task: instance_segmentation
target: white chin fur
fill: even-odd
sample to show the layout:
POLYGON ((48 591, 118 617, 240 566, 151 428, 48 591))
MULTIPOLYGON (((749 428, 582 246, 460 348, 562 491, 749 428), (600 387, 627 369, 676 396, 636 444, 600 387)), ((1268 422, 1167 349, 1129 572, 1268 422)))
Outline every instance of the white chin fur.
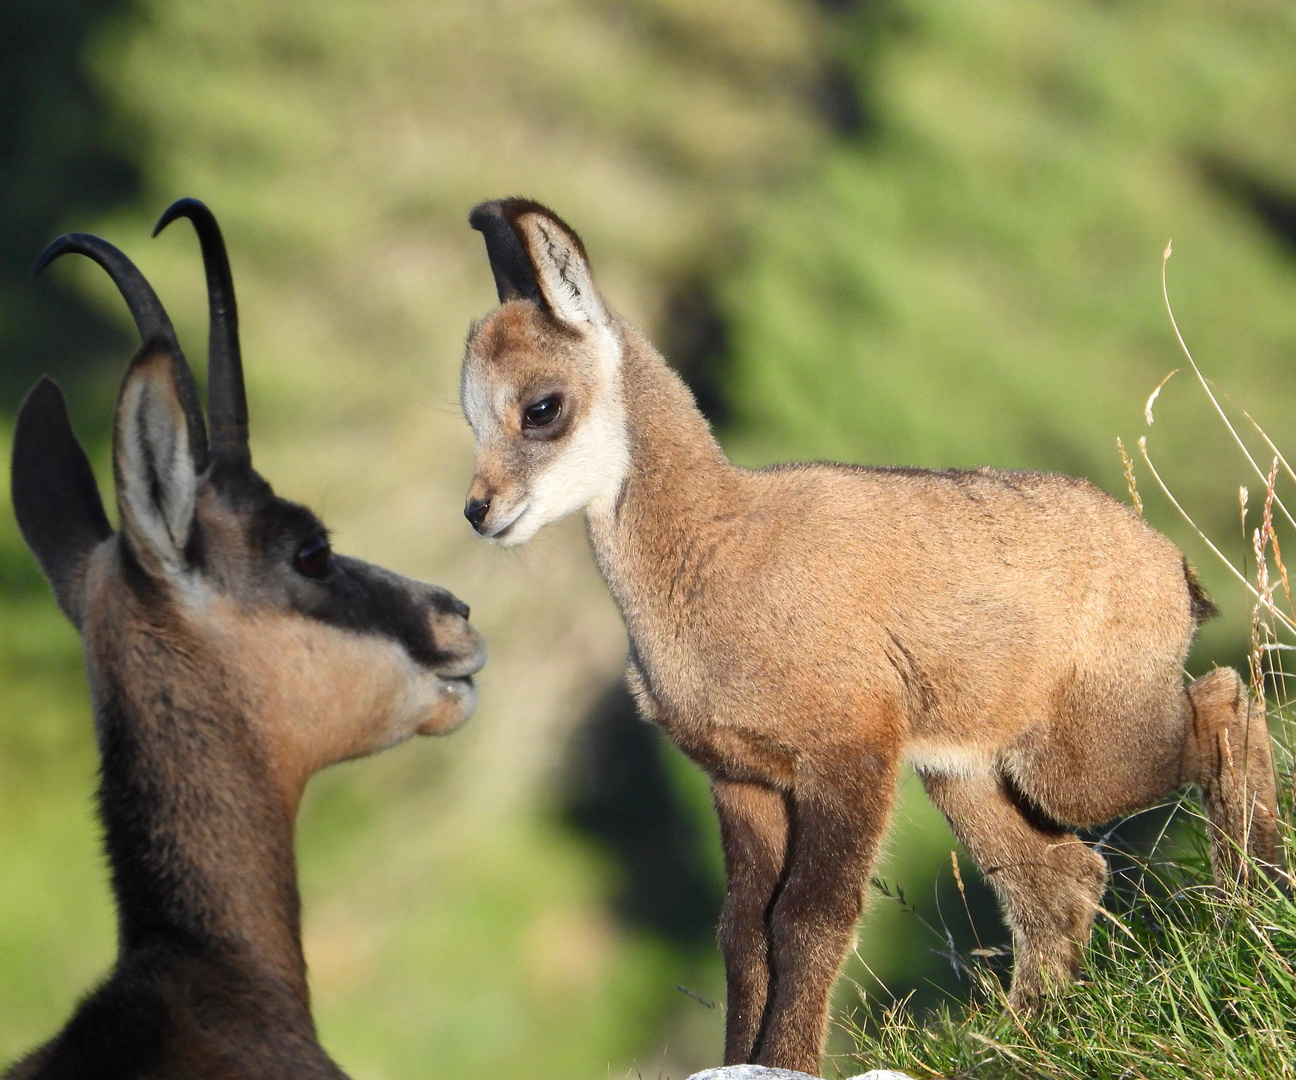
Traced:
POLYGON ((495 538, 500 545, 506 547, 515 547, 526 543, 548 522, 536 515, 530 514, 525 509, 514 521, 504 534, 495 538))
POLYGON ((503 546, 512 547, 527 543, 546 525, 599 502, 614 501, 625 476, 629 452, 615 442, 596 442, 593 448, 575 444, 544 473, 539 477, 525 506, 509 526, 494 538, 503 546))

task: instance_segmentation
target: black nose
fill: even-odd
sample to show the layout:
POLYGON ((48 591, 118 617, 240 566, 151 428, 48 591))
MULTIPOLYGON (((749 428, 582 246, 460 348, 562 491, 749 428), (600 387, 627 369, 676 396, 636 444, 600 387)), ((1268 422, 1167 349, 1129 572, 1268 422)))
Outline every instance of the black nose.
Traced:
POLYGON ((455 615, 465 620, 469 618, 470 610, 468 605, 446 590, 433 586, 428 586, 425 591, 426 602, 439 614, 448 615, 455 615))
POLYGON ((468 501, 465 507, 465 516, 475 529, 480 530, 482 524, 490 509, 490 499, 476 499, 468 501))

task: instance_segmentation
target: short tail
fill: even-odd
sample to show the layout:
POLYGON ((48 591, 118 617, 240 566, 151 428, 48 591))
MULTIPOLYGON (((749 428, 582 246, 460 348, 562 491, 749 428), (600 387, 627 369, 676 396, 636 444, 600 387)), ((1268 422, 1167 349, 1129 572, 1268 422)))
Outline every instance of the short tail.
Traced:
POLYGON ((1210 598, 1201 584, 1194 569, 1183 559, 1183 571, 1189 593, 1191 612, 1194 622, 1198 625, 1205 621, 1218 615, 1219 609, 1210 598))

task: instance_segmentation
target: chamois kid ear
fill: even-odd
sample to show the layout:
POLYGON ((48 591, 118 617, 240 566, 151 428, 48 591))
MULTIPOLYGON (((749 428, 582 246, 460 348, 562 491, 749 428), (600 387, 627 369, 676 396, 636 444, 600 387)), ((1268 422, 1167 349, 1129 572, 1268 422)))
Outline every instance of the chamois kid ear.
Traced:
POLYGON ((514 198, 481 203, 470 213, 469 224, 483 233, 501 304, 518 298, 533 300, 559 321, 573 327, 606 325, 608 316, 592 280, 585 249, 578 235, 547 207, 529 200, 514 198))
POLYGON ((11 490, 14 509, 22 535, 50 581, 61 609, 78 628, 82 623, 85 565, 90 552, 112 533, 90 463, 71 426, 64 398, 56 383, 44 376, 28 394, 19 411, 14 437, 11 468, 11 490))
POLYGON ((187 554, 196 504, 197 472, 191 445, 188 416, 181 390, 183 361, 165 339, 156 337, 146 342, 133 360, 120 389, 114 421, 114 470, 122 533, 144 569, 160 576, 176 575, 187 568, 187 554))

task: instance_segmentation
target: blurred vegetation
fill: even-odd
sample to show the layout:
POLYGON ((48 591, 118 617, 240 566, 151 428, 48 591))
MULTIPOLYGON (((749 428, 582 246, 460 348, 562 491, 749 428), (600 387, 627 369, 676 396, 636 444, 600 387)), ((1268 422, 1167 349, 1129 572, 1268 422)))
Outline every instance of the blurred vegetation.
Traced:
POLYGON ((106 357, 121 352, 128 340, 116 323, 101 316, 78 295, 48 278, 30 284, 29 272, 35 257, 67 215, 86 219, 137 197, 140 187, 139 158, 143 139, 124 130, 82 66, 82 51, 126 5, 122 0, 57 0, 36 5, 7 4, 0 12, 0 205, 6 209, 0 215, 0 400, 10 415, 16 398, 42 373, 73 377, 101 367, 106 357))
MULTIPOLYGON (((308 956, 323 1040, 357 1078, 520 1071, 536 1076, 681 1075, 719 1059, 721 1016, 709 1003, 724 996, 711 930, 718 901, 718 854, 704 785, 696 770, 630 715, 617 681, 625 640, 573 521, 514 555, 473 543, 459 515, 472 444, 454 405, 461 335, 493 302, 490 275, 465 211, 480 198, 519 192, 549 202, 581 231, 610 302, 648 329, 690 380, 737 458, 748 463, 819 456, 888 464, 1025 466, 1083 474, 1125 498, 1115 437, 1149 436, 1155 460, 1215 536, 1238 537, 1233 468, 1182 378, 1167 385, 1150 432, 1141 413, 1149 391, 1181 360, 1160 300, 1160 252, 1171 237, 1170 295, 1196 357, 1289 446, 1296 375, 1296 18, 1285 4, 1070 0, 938 4, 932 0, 498 0, 477 4, 322 0, 305 10, 284 0, 63 0, 0 10, 0 424, 6 436, 20 392, 44 369, 63 379, 105 485, 107 410, 132 340, 125 311, 95 267, 61 264, 33 285, 26 269, 43 244, 63 229, 96 230, 126 249, 159 289, 201 374, 205 311, 195 243, 179 228, 149 242, 151 220, 175 196, 199 195, 222 217, 240 290, 257 462, 282 492, 319 508, 345 549, 448 586, 469 602, 492 647, 478 715, 462 733, 334 770, 313 782, 300 826, 308 956)), ((3 506, 0 525, 0 1060, 49 1034, 112 957, 112 921, 91 807, 95 762, 76 636, 57 613, 3 506)), ((860 956, 892 992, 967 993, 946 953, 974 944, 948 867, 952 838, 909 777, 880 877, 907 902, 875 901, 861 933, 860 956), (936 947, 918 919, 958 928, 936 947)), ((1193 669, 1242 660, 1247 606, 1139 471, 1148 516, 1186 548, 1225 610, 1194 653, 1193 669)), ((971 909, 987 944, 999 935, 984 886, 965 875, 971 909)))

